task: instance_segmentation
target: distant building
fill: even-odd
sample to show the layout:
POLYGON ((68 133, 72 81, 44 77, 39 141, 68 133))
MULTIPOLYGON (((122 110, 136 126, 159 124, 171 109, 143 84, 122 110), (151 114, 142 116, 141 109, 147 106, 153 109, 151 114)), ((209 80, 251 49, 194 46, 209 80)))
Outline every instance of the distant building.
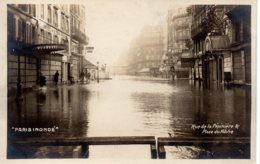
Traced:
POLYGON ((166 35, 165 26, 161 25, 156 25, 158 26, 148 26, 144 27, 137 39, 133 42, 131 46, 129 51, 130 63, 128 67, 129 72, 133 74, 142 75, 157 76, 160 74, 159 70, 161 63, 162 57, 165 52, 166 42, 166 35))
POLYGON ((177 13, 174 13, 175 9, 174 7, 174 9, 169 11, 168 13, 167 22, 168 26, 167 49, 167 54, 166 52, 167 58, 166 57, 165 62, 168 66, 169 67, 174 68, 176 77, 179 78, 189 78, 191 73, 190 69, 190 65, 188 62, 188 65, 181 62, 181 58, 187 58, 191 56, 191 54, 190 50, 187 46, 187 41, 188 43, 191 39, 190 32, 191 34, 191 16, 188 12, 187 14, 186 8, 179 8, 177 13))

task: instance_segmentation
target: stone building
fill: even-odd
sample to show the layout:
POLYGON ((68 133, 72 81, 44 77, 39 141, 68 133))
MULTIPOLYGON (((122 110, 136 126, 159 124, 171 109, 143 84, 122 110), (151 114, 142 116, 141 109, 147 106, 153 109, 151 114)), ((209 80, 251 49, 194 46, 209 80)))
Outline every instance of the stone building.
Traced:
MULTIPOLYGON (((73 58, 71 59, 72 38, 74 39, 74 33, 71 34, 70 28, 71 16, 70 9, 72 5, 30 4, 9 4, 7 5, 8 45, 8 86, 9 94, 16 92, 17 88, 31 88, 38 84, 40 76, 45 76, 47 85, 53 83, 53 76, 57 70, 59 73, 59 83, 66 82, 69 80, 71 68, 71 63, 73 63, 73 58)), ((85 29, 85 17, 82 16, 85 14, 84 8, 81 8, 81 15, 83 20, 81 29, 85 29)), ((78 67, 78 62, 75 66, 78 67)))
POLYGON ((194 57, 195 65, 194 78, 204 82, 205 85, 214 82, 220 83, 229 82, 236 84, 251 84, 251 10, 250 6, 242 5, 195 5, 190 7, 190 11, 192 15, 192 26, 191 35, 193 42, 194 57))
POLYGON ((158 25, 154 26, 145 26, 138 37, 132 44, 128 53, 130 58, 131 58, 130 63, 128 67, 129 71, 135 74, 142 75, 157 76, 160 74, 159 70, 161 63, 162 57, 165 52, 166 48, 166 33, 165 26, 161 25, 158 25))
POLYGON ((70 18, 71 42, 70 41, 71 49, 71 68, 70 72, 75 81, 78 81, 80 73, 83 71, 83 60, 85 52, 85 47, 88 43, 88 38, 85 33, 86 33, 86 29, 85 27, 86 21, 85 23, 86 18, 85 11, 85 6, 83 5, 70 5, 70 18))
POLYGON ((173 12, 177 9, 173 8, 175 9, 169 11, 168 13, 167 20, 168 28, 167 55, 167 59, 166 61, 170 67, 174 68, 176 77, 179 78, 189 78, 191 73, 189 63, 187 64, 182 63, 181 60, 183 58, 187 58, 191 56, 190 49, 186 46, 187 42, 191 40, 190 32, 191 30, 191 17, 189 13, 187 13, 186 8, 178 8, 178 12, 173 12))

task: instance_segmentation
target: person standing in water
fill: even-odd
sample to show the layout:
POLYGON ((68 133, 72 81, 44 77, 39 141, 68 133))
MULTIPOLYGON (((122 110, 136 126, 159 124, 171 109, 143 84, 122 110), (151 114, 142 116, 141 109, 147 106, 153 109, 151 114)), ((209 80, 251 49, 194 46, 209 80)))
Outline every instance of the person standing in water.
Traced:
POLYGON ((57 85, 59 77, 59 76, 58 69, 54 75, 54 81, 56 85, 57 85))

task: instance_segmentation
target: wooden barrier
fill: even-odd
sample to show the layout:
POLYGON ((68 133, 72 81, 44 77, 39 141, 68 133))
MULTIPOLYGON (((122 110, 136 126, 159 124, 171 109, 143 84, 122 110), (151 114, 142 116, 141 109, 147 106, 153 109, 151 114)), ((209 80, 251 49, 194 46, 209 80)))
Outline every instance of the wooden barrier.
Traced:
POLYGON ((250 138, 248 137, 238 137, 234 138, 228 137, 205 137, 196 137, 198 138, 190 137, 183 137, 179 138, 173 137, 160 137, 157 139, 158 153, 159 158, 166 158, 166 153, 164 147, 165 146, 201 146, 210 145, 229 144, 250 144, 250 138))
POLYGON ((80 156, 83 157, 88 157, 89 151, 89 145, 120 145, 147 144, 152 146, 150 146, 151 152, 151 158, 157 158, 156 144, 156 140, 154 136, 125 136, 121 137, 93 137, 73 138, 34 138, 18 139, 13 141, 12 143, 15 144, 23 145, 40 146, 79 146, 81 147, 76 147, 73 151, 73 157, 78 157, 79 155, 79 151, 81 151, 80 156))
POLYGON ((201 146, 225 144, 250 144, 250 137, 238 137, 234 138, 228 137, 196 137, 198 138, 190 137, 183 137, 179 138, 175 137, 159 137, 157 140, 157 149, 156 146, 156 140, 154 136, 126 136, 122 137, 94 137, 72 138, 54 138, 50 139, 46 138, 30 138, 15 140, 11 143, 20 145, 43 146, 77 146, 73 151, 73 157, 76 158, 82 157, 87 158, 89 154, 89 145, 119 145, 142 144, 146 144, 150 145, 151 158, 156 160, 157 156, 161 159, 166 158, 166 152, 164 146, 201 146))

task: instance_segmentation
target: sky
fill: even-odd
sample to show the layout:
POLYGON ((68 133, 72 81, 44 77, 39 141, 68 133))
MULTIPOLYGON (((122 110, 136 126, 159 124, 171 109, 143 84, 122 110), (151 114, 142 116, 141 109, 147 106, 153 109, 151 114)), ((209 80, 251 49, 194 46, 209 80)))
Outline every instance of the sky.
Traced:
POLYGON ((86 58, 95 63, 99 60, 99 63, 103 63, 108 65, 112 65, 117 60, 120 55, 124 55, 127 51, 130 41, 137 37, 144 25, 151 25, 161 23, 166 23, 166 18, 168 9, 176 4, 173 0, 131 0, 86 0, 86 32, 90 40, 89 46, 94 46, 94 52, 86 55, 86 58))

